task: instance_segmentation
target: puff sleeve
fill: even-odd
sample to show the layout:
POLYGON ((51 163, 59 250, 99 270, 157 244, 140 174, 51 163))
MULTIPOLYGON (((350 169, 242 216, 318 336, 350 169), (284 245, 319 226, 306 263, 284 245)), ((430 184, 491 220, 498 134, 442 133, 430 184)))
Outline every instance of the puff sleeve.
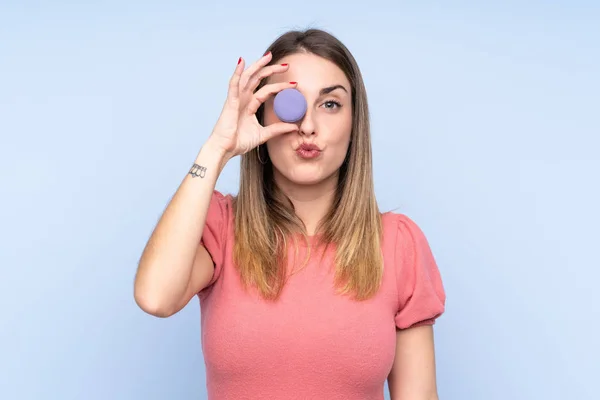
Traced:
POLYGON ((403 329, 421 325, 433 325, 435 321, 445 310, 446 295, 442 281, 441 275, 425 235, 415 222, 405 215, 398 215, 397 237, 395 251, 395 259, 399 306, 395 318, 396 328, 403 329))
POLYGON ((213 261, 215 268, 213 276, 208 285, 209 286, 216 282, 220 275, 226 258, 226 245, 231 212, 231 196, 225 196, 216 189, 212 195, 202 236, 200 242, 206 249, 213 261))

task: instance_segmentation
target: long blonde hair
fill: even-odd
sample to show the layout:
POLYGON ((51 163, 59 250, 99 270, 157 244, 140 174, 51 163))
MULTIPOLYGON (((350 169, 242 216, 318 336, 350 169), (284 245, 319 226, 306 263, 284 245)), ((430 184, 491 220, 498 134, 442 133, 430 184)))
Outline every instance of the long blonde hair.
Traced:
MULTIPOLYGON (((277 38, 266 50, 273 52, 272 65, 287 55, 303 52, 311 53, 333 62, 345 73, 351 85, 353 119, 350 146, 346 157, 340 169, 338 188, 331 208, 319 226, 318 231, 322 243, 335 245, 335 283, 339 294, 349 294, 357 300, 367 299, 375 294, 381 283, 383 272, 383 258, 381 252, 382 229, 381 218, 374 192, 369 114, 365 87, 358 65, 349 51, 337 38, 322 30, 310 29, 305 31, 290 31, 277 38)), ((296 215, 291 201, 278 189, 273 178, 273 167, 264 146, 260 146, 259 151, 251 151, 241 156, 241 166, 239 194, 234 198, 235 221, 234 262, 245 285, 256 287, 263 298, 273 300, 278 298, 288 277, 287 268, 287 238, 300 232, 306 239, 306 231, 303 223, 296 215)), ((260 108, 256 116, 262 124, 264 109, 260 108)))

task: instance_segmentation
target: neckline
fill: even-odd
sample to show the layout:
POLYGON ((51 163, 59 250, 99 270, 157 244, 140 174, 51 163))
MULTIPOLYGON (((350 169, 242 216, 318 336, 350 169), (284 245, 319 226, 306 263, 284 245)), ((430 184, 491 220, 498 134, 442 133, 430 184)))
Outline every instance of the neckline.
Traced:
POLYGON ((320 237, 321 239, 321 234, 308 235, 307 234, 305 238, 301 233, 297 233, 293 235, 293 239, 295 239, 297 244, 301 247, 307 247, 307 245, 312 247, 317 244, 318 244, 320 237))

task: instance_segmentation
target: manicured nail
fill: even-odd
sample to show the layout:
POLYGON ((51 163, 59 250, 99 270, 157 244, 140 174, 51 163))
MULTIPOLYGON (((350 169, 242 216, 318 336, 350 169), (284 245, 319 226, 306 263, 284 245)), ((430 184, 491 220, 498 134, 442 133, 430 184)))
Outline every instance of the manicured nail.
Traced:
POLYGON ((263 55, 266 56, 270 54, 272 52, 268 51, 263 55))
POLYGON ((283 63, 283 64, 280 65, 282 66, 288 66, 288 64, 287 63, 283 63))
POLYGON ((288 82, 293 85, 297 84, 297 82, 288 82))
POLYGON ((241 56, 238 60, 238 64, 237 62, 238 66, 241 62, 242 60, 242 58, 241 56))

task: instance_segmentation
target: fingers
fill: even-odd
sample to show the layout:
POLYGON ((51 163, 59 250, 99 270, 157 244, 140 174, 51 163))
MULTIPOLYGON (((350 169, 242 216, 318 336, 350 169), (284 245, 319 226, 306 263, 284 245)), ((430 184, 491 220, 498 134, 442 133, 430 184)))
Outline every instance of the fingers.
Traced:
POLYGON ((263 128, 263 133, 261 136, 261 144, 263 144, 270 139, 274 137, 282 134, 294 132, 298 131, 298 125, 290 123, 278 122, 279 123, 274 123, 263 128))
POLYGON ((240 78, 241 80, 242 73, 244 69, 245 62, 241 56, 238 60, 238 63, 235 69, 233 74, 230 79, 229 84, 228 95, 229 99, 233 100, 237 100, 239 96, 240 78))
POLYGON ((272 58, 272 52, 268 52, 256 62, 250 66, 247 70, 243 72, 240 82, 240 87, 244 88, 247 87, 248 82, 253 75, 258 71, 264 67, 270 62, 272 58))
POLYGON ((248 105, 247 110, 250 115, 255 114, 258 110, 261 104, 265 102, 270 96, 283 90, 288 88, 292 88, 296 87, 297 83, 295 82, 284 82, 280 83, 276 83, 270 84, 264 86, 259 90, 255 93, 248 105))
POLYGON ((248 82, 242 90, 247 90, 251 92, 254 92, 261 82, 264 79, 277 73, 281 73, 286 71, 290 67, 286 64, 278 64, 264 67, 259 70, 249 78, 248 82))

